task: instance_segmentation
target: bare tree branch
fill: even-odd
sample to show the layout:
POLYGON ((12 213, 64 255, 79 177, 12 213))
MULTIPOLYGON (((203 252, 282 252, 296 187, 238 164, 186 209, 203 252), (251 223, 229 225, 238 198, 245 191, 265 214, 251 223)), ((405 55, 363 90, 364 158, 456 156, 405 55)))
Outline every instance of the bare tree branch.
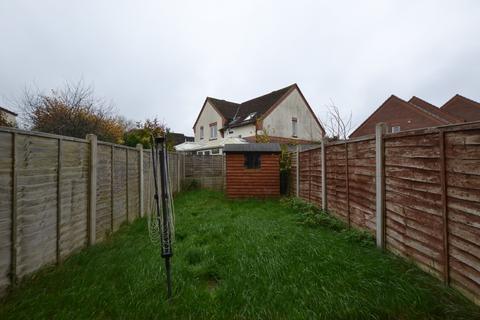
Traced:
POLYGON ((346 140, 352 128, 352 112, 347 116, 342 115, 339 109, 332 100, 331 104, 326 106, 327 108, 327 119, 323 123, 324 128, 327 132, 328 137, 333 140, 346 140))

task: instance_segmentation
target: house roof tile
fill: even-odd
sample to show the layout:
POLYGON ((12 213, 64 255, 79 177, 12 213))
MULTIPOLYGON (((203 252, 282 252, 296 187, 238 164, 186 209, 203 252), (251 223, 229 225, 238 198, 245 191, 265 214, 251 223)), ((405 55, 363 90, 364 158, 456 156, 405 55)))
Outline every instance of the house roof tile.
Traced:
POLYGON ((441 108, 442 111, 458 118, 460 118, 466 121, 473 121, 480 120, 480 103, 471 99, 465 97, 457 94, 444 104, 441 108))
POLYGON ((240 103, 241 104, 209 97, 208 99, 216 108, 227 121, 227 124, 231 127, 239 126, 254 122, 263 115, 288 92, 297 84, 293 84, 286 87, 247 101, 240 103))
POLYGON ((422 99, 415 96, 413 96, 408 102, 422 109, 428 113, 439 119, 444 121, 448 124, 449 123, 459 123, 463 122, 463 119, 461 119, 453 115, 451 115, 443 111, 439 108, 422 99))

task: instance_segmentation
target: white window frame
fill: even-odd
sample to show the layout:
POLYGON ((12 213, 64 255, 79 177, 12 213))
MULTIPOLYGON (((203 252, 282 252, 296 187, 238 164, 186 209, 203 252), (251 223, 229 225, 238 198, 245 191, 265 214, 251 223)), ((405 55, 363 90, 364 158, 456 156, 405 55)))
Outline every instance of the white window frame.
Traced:
POLYGON ((204 137, 204 127, 202 126, 200 126, 200 139, 203 139, 204 137))
POLYGON ((401 131, 401 127, 399 126, 392 126, 391 129, 391 133, 397 133, 401 131))
POLYGON ((217 123, 212 123, 214 124, 210 124, 210 139, 216 139, 217 137, 217 123))
POLYGON ((297 137, 298 135, 298 122, 297 118, 293 117, 292 120, 292 137, 297 137))

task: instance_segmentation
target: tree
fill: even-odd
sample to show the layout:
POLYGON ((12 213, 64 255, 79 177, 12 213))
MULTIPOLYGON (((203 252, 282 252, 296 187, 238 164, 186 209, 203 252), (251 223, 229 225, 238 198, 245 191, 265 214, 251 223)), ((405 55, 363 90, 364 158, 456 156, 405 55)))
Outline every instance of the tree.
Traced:
POLYGON ((165 123, 161 122, 156 118, 152 120, 148 119, 143 122, 137 122, 136 127, 125 132, 124 136, 124 140, 126 145, 134 147, 139 143, 143 145, 144 148, 151 148, 151 137, 154 136, 167 134, 167 146, 168 150, 173 151, 173 145, 172 141, 168 139, 169 134, 170 130, 165 123))
POLYGON ((332 101, 330 105, 327 106, 327 120, 322 123, 327 132, 328 137, 333 140, 345 140, 347 139, 352 127, 351 121, 352 119, 352 113, 348 116, 343 116, 340 111, 338 107, 332 101))
POLYGON ((105 102, 105 100, 95 97, 93 88, 90 86, 85 86, 82 80, 76 83, 66 83, 63 88, 51 90, 50 94, 44 94, 38 91, 32 92, 26 89, 20 103, 20 107, 27 125, 30 129, 50 133, 75 137, 83 138, 90 133, 97 135, 99 140, 117 143, 122 143, 124 133, 129 125, 128 121, 115 115, 113 111, 113 106, 105 102))

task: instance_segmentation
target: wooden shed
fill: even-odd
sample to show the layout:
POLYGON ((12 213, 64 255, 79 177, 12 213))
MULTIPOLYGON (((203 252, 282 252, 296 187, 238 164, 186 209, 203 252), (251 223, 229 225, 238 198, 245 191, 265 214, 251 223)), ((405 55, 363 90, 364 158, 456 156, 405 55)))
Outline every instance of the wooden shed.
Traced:
POLYGON ((268 143, 264 144, 226 144, 224 148, 224 152, 226 156, 226 188, 227 196, 231 198, 260 197, 259 198, 280 196, 280 157, 281 149, 279 143, 268 143))

